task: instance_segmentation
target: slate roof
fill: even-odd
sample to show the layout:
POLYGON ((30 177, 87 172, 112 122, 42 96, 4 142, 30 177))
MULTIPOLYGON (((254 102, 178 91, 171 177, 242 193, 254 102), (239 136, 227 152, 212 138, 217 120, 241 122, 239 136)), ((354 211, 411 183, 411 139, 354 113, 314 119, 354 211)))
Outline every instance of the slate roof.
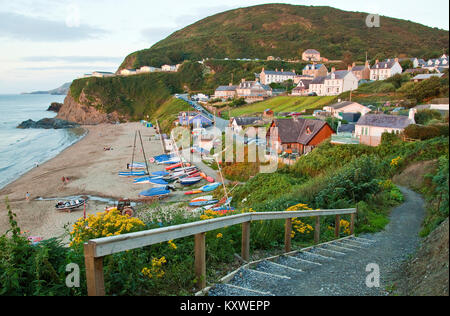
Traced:
POLYGON ((410 120, 408 116, 395 115, 377 114, 366 114, 360 118, 356 124, 357 125, 370 126, 379 127, 396 128, 401 129, 405 128, 409 125, 415 123, 410 120))
POLYGON ((276 71, 268 70, 264 70, 264 72, 265 74, 276 75, 294 76, 297 74, 291 71, 276 71))
POLYGON ((352 66, 352 71, 361 71, 365 69, 365 66, 354 66, 353 68, 352 66))
POLYGON ((317 50, 313 49, 308 49, 304 51, 304 53, 313 54, 320 54, 317 50))
MULTIPOLYGON (((350 73, 349 71, 345 70, 338 70, 340 71, 336 71, 334 72, 335 78, 336 79, 341 79, 345 77, 346 75, 350 73)), ((331 75, 334 73, 330 73, 326 78, 327 79, 331 79, 331 75)))
POLYGON ((231 86, 227 85, 229 86, 220 86, 215 90, 218 91, 235 91, 237 88, 237 86, 231 86))
POLYGON ((391 69, 395 64, 396 63, 395 60, 391 60, 389 61, 385 61, 376 63, 370 68, 373 69, 391 69), (378 64, 378 68, 377 66, 378 64))
POLYGON ((319 76, 315 78, 309 83, 312 84, 323 84, 325 80, 328 77, 323 76, 319 76))
POLYGON ((299 118, 297 119, 275 119, 274 122, 276 127, 278 127, 278 134, 282 143, 299 143, 305 145, 307 145, 327 123, 321 120, 303 119, 299 118), (307 132, 308 127, 311 132, 309 135, 307 132))

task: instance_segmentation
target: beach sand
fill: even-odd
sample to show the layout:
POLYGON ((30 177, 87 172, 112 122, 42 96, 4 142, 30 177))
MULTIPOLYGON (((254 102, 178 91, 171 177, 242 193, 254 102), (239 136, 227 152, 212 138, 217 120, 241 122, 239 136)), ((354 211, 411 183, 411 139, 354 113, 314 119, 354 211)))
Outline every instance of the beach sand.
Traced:
MULTIPOLYGON (((79 218, 83 216, 83 208, 75 210, 70 213, 55 210, 56 201, 35 200, 39 197, 46 198, 62 198, 77 195, 89 195, 116 199, 125 198, 136 199, 141 191, 151 188, 152 184, 135 185, 130 178, 118 177, 118 171, 126 171, 126 164, 131 163, 135 131, 140 129, 147 158, 163 153, 160 140, 150 140, 150 136, 155 135, 155 128, 147 128, 138 123, 115 124, 102 124, 94 126, 83 126, 88 130, 88 134, 78 142, 68 148, 52 159, 28 172, 17 180, 0 190, 0 235, 10 229, 6 212, 5 198, 8 197, 12 210, 17 216, 17 222, 23 231, 29 231, 29 235, 47 238, 61 236, 64 232, 64 225, 71 225, 79 218), (66 184, 62 183, 62 177, 68 177, 70 181, 66 184), (29 202, 25 198, 27 191, 31 194, 29 202), (105 151, 104 147, 112 147, 111 151, 105 151)), ((103 211, 107 203, 90 200, 87 206, 87 214, 103 211)), ((144 162, 139 137, 137 137, 134 162, 144 162)), ((150 172, 162 170, 162 166, 149 164, 150 172)))

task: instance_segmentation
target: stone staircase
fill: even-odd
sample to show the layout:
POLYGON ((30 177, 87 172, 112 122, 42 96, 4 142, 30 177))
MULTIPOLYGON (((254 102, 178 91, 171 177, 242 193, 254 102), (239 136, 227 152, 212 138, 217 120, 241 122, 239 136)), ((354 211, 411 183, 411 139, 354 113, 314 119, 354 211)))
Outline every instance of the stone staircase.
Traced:
MULTIPOLYGON (((347 237, 289 253, 249 263, 245 265, 221 279, 221 283, 212 286, 196 294, 198 295, 219 296, 268 296, 309 295, 307 280, 311 278, 320 282, 327 283, 327 275, 337 273, 332 266, 337 266, 347 258, 364 255, 371 246, 375 244, 374 240, 366 238, 350 236, 347 237)), ((324 288, 331 287, 334 284, 324 284, 324 288)))

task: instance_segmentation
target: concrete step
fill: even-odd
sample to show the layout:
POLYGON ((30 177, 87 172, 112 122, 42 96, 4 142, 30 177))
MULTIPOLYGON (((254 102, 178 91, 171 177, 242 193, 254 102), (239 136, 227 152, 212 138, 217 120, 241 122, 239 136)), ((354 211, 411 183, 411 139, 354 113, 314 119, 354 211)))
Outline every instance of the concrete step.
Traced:
POLYGON ((266 260, 265 260, 261 262, 254 268, 254 269, 258 271, 283 276, 290 277, 295 277, 306 272, 302 271, 304 270, 287 265, 282 264, 278 262, 274 262, 266 260))
POLYGON ((231 285, 256 291, 268 293, 273 293, 272 289, 275 289, 290 279, 291 278, 287 276, 274 274, 247 268, 242 268, 233 278, 229 283, 231 285))
POLYGON ((299 257, 297 258, 308 260, 313 262, 320 263, 324 264, 329 263, 335 260, 335 258, 330 256, 329 254, 325 255, 321 254, 316 251, 315 251, 311 250, 296 253, 293 257, 299 257))
POLYGON ((293 268, 299 269, 306 272, 319 267, 323 265, 322 264, 312 260, 316 260, 314 258, 304 259, 302 259, 294 255, 285 255, 287 256, 282 256, 278 258, 275 262, 283 265, 292 267, 293 268))
POLYGON ((359 252, 355 249, 351 248, 347 246, 338 245, 335 243, 331 243, 324 245, 323 248, 335 251, 346 254, 356 254, 359 252))
POLYGON ((345 253, 339 251, 328 249, 322 246, 321 246, 310 249, 310 252, 332 258, 336 259, 342 257, 346 255, 345 253))

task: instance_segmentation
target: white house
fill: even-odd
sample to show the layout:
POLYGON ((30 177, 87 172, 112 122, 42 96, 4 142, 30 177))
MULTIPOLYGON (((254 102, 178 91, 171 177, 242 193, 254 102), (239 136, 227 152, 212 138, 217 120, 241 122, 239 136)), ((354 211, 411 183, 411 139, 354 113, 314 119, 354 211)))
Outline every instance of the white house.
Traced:
POLYGON ((323 110, 332 114, 332 116, 337 117, 338 117, 340 113, 361 113, 361 115, 364 115, 371 111, 371 109, 363 105, 356 102, 348 101, 342 101, 344 102, 340 102, 327 106, 324 107, 323 110))
POLYGON ((345 70, 337 71, 333 68, 330 74, 325 78, 324 83, 324 92, 326 96, 338 95, 344 92, 352 90, 356 90, 358 87, 358 79, 351 71, 345 70))
POLYGON ((267 70, 266 71, 263 67, 262 70, 260 74, 259 75, 260 82, 265 85, 268 85, 272 83, 281 83, 288 80, 292 80, 294 81, 297 76, 297 75, 294 70, 290 71, 285 71, 282 68, 279 72, 277 68, 275 71, 267 70))
POLYGON ((92 74, 92 76, 97 77, 111 77, 115 76, 115 74, 111 72, 94 71, 92 74))
POLYGON ((408 116, 377 114, 368 114, 361 117, 355 125, 355 137, 358 138, 361 144, 365 144, 371 146, 377 146, 381 143, 382 133, 391 133, 400 134, 408 126, 415 123, 414 117, 417 110, 411 108, 408 116))
POLYGON ((133 75, 137 74, 137 70, 135 69, 122 69, 120 72, 121 75, 126 76, 133 75))
POLYGON ((141 67, 137 70, 140 73, 146 73, 155 72, 162 69, 154 67, 148 66, 143 66, 141 67))
POLYGON ((179 68, 181 65, 182 64, 172 65, 166 65, 168 64, 161 66, 161 70, 165 72, 177 72, 179 68))
POLYGON ((381 62, 377 60, 370 70, 370 80, 384 80, 393 76, 396 74, 401 74, 403 70, 399 62, 398 63, 398 58, 394 58, 396 59, 388 59, 387 61, 381 62))

